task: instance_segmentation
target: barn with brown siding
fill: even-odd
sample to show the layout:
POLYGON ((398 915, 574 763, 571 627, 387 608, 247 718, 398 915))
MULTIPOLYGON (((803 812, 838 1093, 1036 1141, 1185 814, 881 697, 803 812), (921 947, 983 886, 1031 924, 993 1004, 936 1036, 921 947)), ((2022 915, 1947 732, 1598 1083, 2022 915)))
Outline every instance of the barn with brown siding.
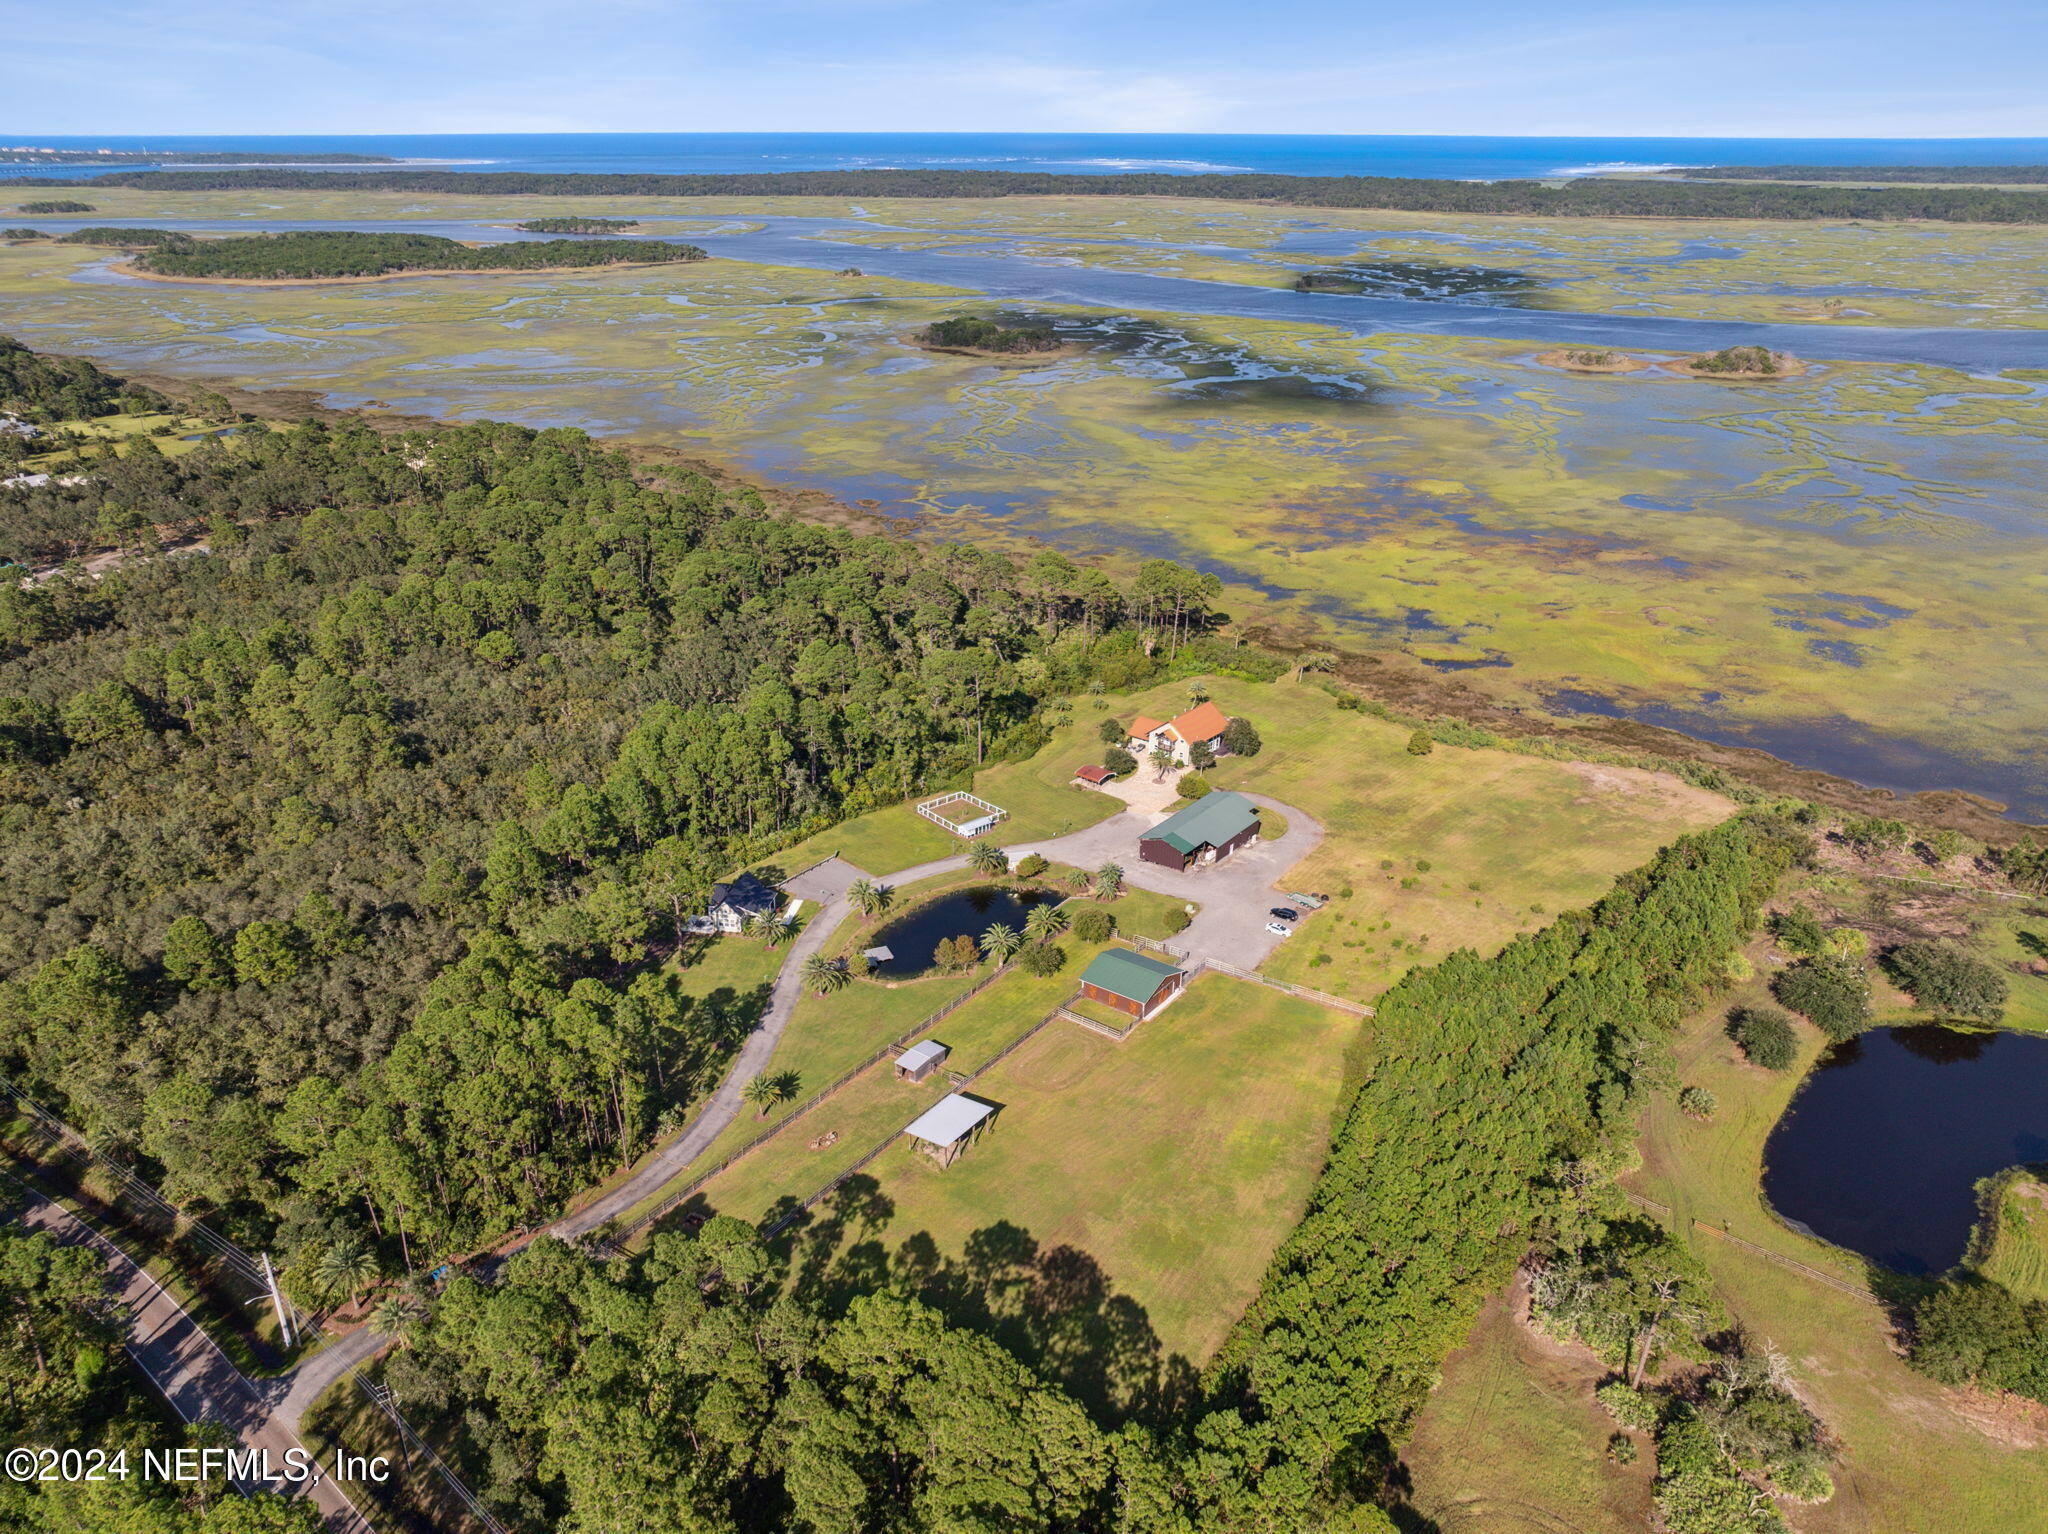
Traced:
POLYGON ((1148 862, 1180 870, 1216 863, 1257 838, 1259 827, 1257 808, 1244 796, 1227 790, 1210 793, 1161 822, 1139 839, 1140 856, 1148 862))

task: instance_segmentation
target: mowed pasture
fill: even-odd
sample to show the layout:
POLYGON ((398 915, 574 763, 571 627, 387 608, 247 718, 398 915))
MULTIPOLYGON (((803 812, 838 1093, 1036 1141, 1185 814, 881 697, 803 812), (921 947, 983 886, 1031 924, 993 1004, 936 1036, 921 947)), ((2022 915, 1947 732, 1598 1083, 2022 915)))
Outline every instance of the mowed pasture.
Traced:
POLYGON ((2020 1174, 1996 1191, 1995 1234, 1987 1254, 1977 1266, 1980 1272, 2027 1299, 2048 1301, 2048 1179, 2020 1174))
MULTIPOLYGON (((1517 935, 1598 898, 1618 875, 1647 861, 1659 847, 1735 813, 1732 801, 1661 773, 1438 744, 1426 757, 1409 754, 1410 729, 1363 712, 1342 710, 1323 688, 1296 682, 1254 684, 1219 678, 1210 693, 1226 713, 1251 720, 1265 744, 1255 758, 1226 758, 1205 776, 1216 786, 1265 793, 1314 815, 1326 829, 1324 843, 1288 876, 1288 888, 1333 895, 1263 967, 1268 974, 1342 995, 1368 997, 1383 991, 1411 967, 1436 962, 1460 946, 1491 954, 1517 935)), ((1187 705, 1185 684, 1175 683, 1115 702, 1118 714, 1176 712, 1187 705)))
POLYGON ((866 1169, 878 1185, 862 1214, 862 1235, 898 1252, 925 1250, 958 1262, 999 1232, 1010 1250, 1026 1238, 1040 1254, 1068 1247, 1092 1260, 1115 1293, 1135 1304, 1163 1352, 1199 1362, 1213 1353, 1250 1300, 1274 1248, 1299 1219, 1323 1160, 1340 1098, 1343 1052, 1366 1021, 1213 972, 1120 1044, 1072 1024, 1055 1022, 1037 1033, 970 1087, 971 1096, 1001 1105, 994 1121, 952 1166, 943 1170, 903 1139, 866 1169))

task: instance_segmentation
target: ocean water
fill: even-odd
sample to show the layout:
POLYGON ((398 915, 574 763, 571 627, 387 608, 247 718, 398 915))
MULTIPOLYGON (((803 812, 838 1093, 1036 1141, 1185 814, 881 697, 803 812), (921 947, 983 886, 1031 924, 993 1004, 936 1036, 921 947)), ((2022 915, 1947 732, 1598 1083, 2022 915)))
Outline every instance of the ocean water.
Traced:
MULTIPOLYGON (((161 152, 163 165, 176 165, 178 151, 347 152, 388 155, 417 165, 476 171, 724 173, 898 167, 973 168, 1069 174, 1259 172, 1292 175, 1365 175, 1490 180, 1586 175, 1612 170, 1711 164, 1999 165, 2048 163, 2048 139, 1764 139, 1162 134, 755 133, 62 137, 0 129, 0 144, 161 152)), ((95 173, 93 166, 0 167, 0 174, 69 178, 95 173)))

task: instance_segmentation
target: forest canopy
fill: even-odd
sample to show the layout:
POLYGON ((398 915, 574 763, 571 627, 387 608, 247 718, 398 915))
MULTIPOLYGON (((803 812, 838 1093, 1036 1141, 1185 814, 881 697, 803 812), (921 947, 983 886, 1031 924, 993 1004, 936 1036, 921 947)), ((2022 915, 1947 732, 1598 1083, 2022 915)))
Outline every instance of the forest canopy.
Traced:
POLYGON ((681 242, 639 241, 628 244, 600 241, 557 240, 501 243, 475 248, 445 237, 419 234, 346 231, 297 231, 285 233, 166 244, 137 260, 137 269, 168 276, 255 280, 369 276, 408 271, 476 270, 487 271, 591 267, 617 264, 693 262, 707 258, 703 248, 681 242))
POLYGON ((1859 187, 1584 177, 1557 184, 1526 180, 1490 182, 1382 177, 1301 177, 1258 173, 1183 175, 1139 172, 1102 175, 927 168, 730 174, 616 174, 515 172, 218 170, 119 172, 78 185, 131 187, 163 191, 242 190, 389 191, 487 196, 540 195, 591 197, 817 196, 843 198, 978 198, 1012 196, 1147 196, 1262 201, 1302 206, 1556 217, 1650 216, 1684 218, 1943 220, 2013 223, 2048 223, 2048 194, 1967 187, 1859 187))
POLYGON ((115 413, 131 405, 160 406, 165 402, 151 391, 110 375, 85 360, 38 354, 9 337, 0 336, 0 413, 41 424, 90 419, 115 413))

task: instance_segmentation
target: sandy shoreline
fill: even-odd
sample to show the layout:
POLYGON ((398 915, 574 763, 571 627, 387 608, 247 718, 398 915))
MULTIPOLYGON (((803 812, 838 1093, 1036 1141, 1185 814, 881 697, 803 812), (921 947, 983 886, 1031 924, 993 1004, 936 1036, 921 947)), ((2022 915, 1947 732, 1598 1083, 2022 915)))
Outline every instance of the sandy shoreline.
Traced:
POLYGON ((1620 374, 1647 370, 1656 365, 1647 360, 1617 353, 1614 361, 1608 363, 1590 364, 1570 360, 1570 349, 1554 349, 1536 355, 1534 360, 1541 365, 1571 372, 1589 374, 1620 374))

